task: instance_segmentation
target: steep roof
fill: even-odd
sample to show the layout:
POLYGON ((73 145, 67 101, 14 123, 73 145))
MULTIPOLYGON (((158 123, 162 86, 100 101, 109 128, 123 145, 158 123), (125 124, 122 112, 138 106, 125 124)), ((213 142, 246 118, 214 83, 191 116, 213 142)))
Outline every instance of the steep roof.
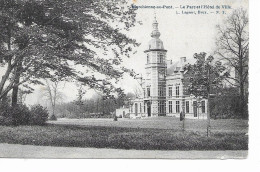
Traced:
POLYGON ((193 64, 194 62, 194 60, 192 59, 188 59, 187 61, 186 57, 180 57, 180 60, 173 63, 171 62, 167 64, 167 75, 173 75, 175 73, 180 72, 178 71, 183 70, 183 67, 187 64, 193 64))
POLYGON ((178 71, 177 68, 177 67, 179 64, 179 62, 175 62, 174 64, 167 65, 167 75, 172 75, 173 73, 178 71))

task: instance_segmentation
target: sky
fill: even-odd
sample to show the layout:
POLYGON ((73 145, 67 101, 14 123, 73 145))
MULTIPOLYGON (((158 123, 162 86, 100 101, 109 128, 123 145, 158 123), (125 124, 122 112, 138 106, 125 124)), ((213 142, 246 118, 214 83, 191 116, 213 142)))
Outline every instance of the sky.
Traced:
MULTIPOLYGON (((136 71, 136 73, 145 74, 145 64, 146 56, 144 52, 147 48, 149 40, 151 39, 150 34, 152 31, 152 25, 155 14, 159 25, 159 30, 161 34, 160 39, 164 42, 164 47, 167 51, 167 60, 179 61, 180 57, 185 57, 190 61, 195 53, 205 52, 209 54, 214 53, 216 33, 216 25, 221 24, 226 17, 235 9, 241 7, 248 8, 248 0, 135 0, 134 5, 139 6, 168 6, 169 8, 158 9, 146 8, 139 8, 137 11, 137 20, 142 22, 142 25, 137 25, 127 33, 128 36, 137 40, 141 45, 136 49, 137 53, 133 55, 128 59, 124 59, 123 65, 136 71), (191 6, 202 6, 204 5, 208 5, 216 7, 218 5, 230 5, 232 9, 225 10, 220 9, 220 14, 216 14, 216 9, 211 10, 199 9, 193 10, 191 6), (198 10, 203 11, 207 11, 208 14, 198 14, 198 10), (196 12, 196 14, 182 14, 182 12, 196 12), (221 14, 224 10, 226 14, 221 14)), ((137 81, 129 76, 126 76, 117 84, 128 92, 134 92, 135 89, 140 87, 137 81)), ((62 91, 65 97, 64 101, 71 101, 75 99, 77 94, 77 88, 74 84, 66 83, 62 91)), ((29 104, 42 103, 41 87, 35 87, 35 92, 27 96, 26 103, 29 104)), ((89 98, 94 95, 96 91, 88 89, 84 98, 89 98)), ((0 75, 1 77, 1 70, 0 75)))
MULTIPOLYGON (((149 9, 139 8, 137 11, 137 20, 142 21, 143 25, 139 25, 132 29, 129 35, 135 38, 141 45, 137 50, 137 54, 124 61, 127 66, 131 67, 138 73, 145 73, 146 56, 144 52, 147 48, 149 40, 151 39, 150 34, 152 31, 152 25, 154 18, 155 13, 159 25, 159 30, 161 34, 160 39, 164 42, 164 47, 167 51, 167 60, 178 61, 181 57, 185 57, 192 62, 194 53, 206 52, 208 54, 212 54, 215 49, 216 27, 217 24, 221 24, 226 17, 231 14, 233 10, 241 7, 248 8, 247 1, 239 0, 198 0, 138 0, 135 4, 137 6, 147 5, 148 6, 157 6, 159 5, 172 6, 174 9, 149 9), (180 13, 183 11, 198 11, 186 9, 181 10, 179 6, 187 6, 215 5, 230 5, 232 9, 230 10, 225 10, 225 14, 213 14, 209 13, 217 10, 208 10, 206 15, 190 14, 176 14, 176 11, 180 13)), ((129 77, 121 82, 122 87, 132 92, 134 88, 139 87, 138 83, 129 77)))

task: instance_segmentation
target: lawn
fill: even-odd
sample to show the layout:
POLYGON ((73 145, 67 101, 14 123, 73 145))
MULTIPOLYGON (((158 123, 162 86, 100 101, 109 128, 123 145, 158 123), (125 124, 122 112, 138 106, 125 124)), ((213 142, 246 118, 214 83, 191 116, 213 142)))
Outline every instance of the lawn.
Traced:
POLYGON ((239 120, 220 120, 212 121, 212 133, 211 137, 206 137, 206 132, 199 127, 204 127, 206 121, 202 120, 186 120, 187 131, 182 132, 181 127, 181 122, 176 119, 170 118, 152 118, 154 119, 134 120, 126 120, 122 119, 116 122, 111 119, 71 120, 59 120, 54 123, 52 122, 45 126, 19 126, 15 127, 5 126, 0 126, 0 142, 5 143, 10 143, 36 145, 58 146, 69 147, 85 147, 108 148, 128 149, 147 150, 248 150, 248 137, 245 133, 247 132, 247 121, 239 120))
MULTIPOLYGON (((136 119, 126 119, 118 118, 117 122, 113 121, 113 119, 68 119, 64 118, 57 121, 48 122, 54 124, 67 124, 71 125, 92 126, 116 127, 133 128, 144 128, 163 129, 167 129, 182 130, 182 123, 179 118, 169 117, 160 117, 156 118, 136 119)), ((219 119, 217 120, 211 120, 211 128, 212 132, 229 132, 248 133, 248 121, 239 119, 219 119)), ((185 128, 187 131, 191 131, 206 132, 207 120, 189 119, 185 119, 185 128)))

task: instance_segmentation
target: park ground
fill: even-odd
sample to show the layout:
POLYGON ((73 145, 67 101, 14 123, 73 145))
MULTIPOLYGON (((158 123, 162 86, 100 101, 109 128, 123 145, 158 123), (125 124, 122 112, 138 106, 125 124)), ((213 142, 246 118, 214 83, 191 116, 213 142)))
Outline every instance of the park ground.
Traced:
POLYGON ((0 126, 0 143, 43 146, 62 147, 102 148, 132 150, 177 150, 181 151, 191 150, 195 151, 204 150, 212 151, 216 150, 220 151, 231 150, 248 150, 248 121, 236 119, 211 120, 211 136, 207 138, 206 131, 206 120, 197 120, 185 119, 185 131, 182 131, 182 123, 178 118, 166 117, 158 117, 160 118, 136 119, 120 119, 117 121, 113 121, 113 119, 59 119, 55 121, 48 122, 48 124, 44 126, 0 126))
MULTIPOLYGON (((118 118, 118 122, 108 118, 106 119, 99 118, 91 119, 93 118, 85 119, 72 119, 62 118, 55 121, 49 121, 50 124, 58 124, 86 126, 114 127, 133 128, 137 128, 164 129, 175 130, 177 131, 182 130, 183 122, 178 119, 180 118, 168 117, 160 117, 156 118, 133 119, 123 118, 118 118)), ((213 118, 210 122, 211 124, 211 128, 212 132, 218 132, 233 133, 231 132, 240 133, 248 133, 248 120, 236 119, 223 119, 213 120, 213 118)), ((206 132, 207 120, 199 119, 185 119, 185 131, 191 131, 204 133, 206 132)))
POLYGON ((194 150, 188 151, 181 151, 175 150, 171 151, 153 150, 127 150, 119 149, 97 148, 89 148, 67 147, 41 146, 26 145, 14 144, 0 144, 0 157, 3 158, 64 158, 79 158, 112 159, 130 159, 128 158, 135 159, 141 159, 139 158, 146 159, 245 159, 248 155, 248 151, 244 150, 234 151, 235 150, 227 151, 198 151, 194 150))

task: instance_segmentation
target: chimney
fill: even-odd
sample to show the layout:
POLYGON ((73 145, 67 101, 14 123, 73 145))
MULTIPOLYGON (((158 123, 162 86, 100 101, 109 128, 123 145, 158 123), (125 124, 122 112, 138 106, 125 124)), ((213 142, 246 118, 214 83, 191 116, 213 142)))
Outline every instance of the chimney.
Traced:
POLYGON ((172 65, 172 60, 167 60, 167 65, 170 65, 168 66, 172 65))
POLYGON ((180 59, 182 64, 186 62, 186 57, 181 57, 180 59))

